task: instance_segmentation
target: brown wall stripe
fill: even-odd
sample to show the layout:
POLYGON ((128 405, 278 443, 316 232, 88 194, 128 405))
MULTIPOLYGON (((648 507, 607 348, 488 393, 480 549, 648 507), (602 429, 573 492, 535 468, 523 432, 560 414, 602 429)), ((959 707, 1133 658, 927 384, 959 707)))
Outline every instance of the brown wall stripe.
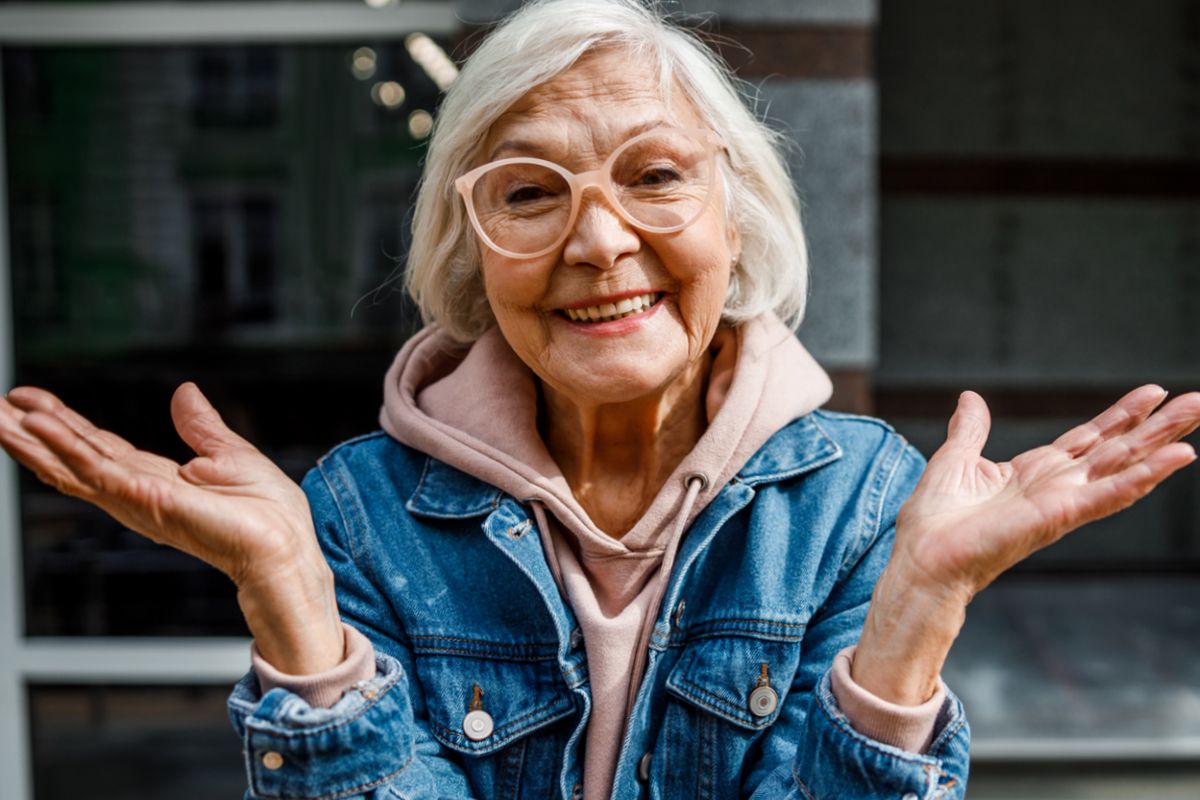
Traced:
MULTIPOLYGON (((756 28, 721 25, 718 31, 701 26, 695 31, 732 66, 740 77, 748 79, 771 77, 821 79, 865 79, 874 77, 874 54, 873 29, 861 26, 784 26, 773 28, 756 28)), ((460 64, 485 37, 490 27, 470 26, 463 28, 452 40, 452 55, 460 64)))
POLYGON ((873 32, 870 28, 858 26, 815 26, 764 28, 739 28, 723 25, 718 34, 700 31, 701 36, 723 56, 742 78, 776 77, 814 79, 866 79, 874 76, 873 32))
MULTIPOLYGON (((1134 383, 1101 387, 989 387, 965 382, 961 388, 877 388, 874 394, 874 413, 887 421, 893 418, 935 418, 948 421, 956 406, 961 390, 970 389, 980 394, 986 401, 993 418, 1033 419, 1048 418, 1065 418, 1083 422, 1099 414, 1139 384, 1134 383)), ((1158 382, 1170 392, 1168 400, 1178 394, 1196 390, 1195 386, 1158 382)))
POLYGON ((1045 196, 1111 196, 1161 198, 1200 198, 1200 162, 1193 160, 1168 161, 1104 160, 883 157, 880 166, 880 186, 883 194, 1045 196))
POLYGON ((827 369, 833 384, 833 394, 826 407, 832 410, 860 414, 873 414, 873 398, 871 390, 871 372, 860 369, 827 369))

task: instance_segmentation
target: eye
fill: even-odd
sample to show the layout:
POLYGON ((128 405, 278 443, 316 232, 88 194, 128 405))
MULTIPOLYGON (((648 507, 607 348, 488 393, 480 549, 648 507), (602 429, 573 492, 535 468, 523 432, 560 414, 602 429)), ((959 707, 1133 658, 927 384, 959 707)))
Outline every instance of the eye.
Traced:
POLYGON ((505 194, 505 202, 510 205, 518 205, 546 199, 555 196, 554 192, 542 186, 534 184, 527 184, 512 188, 505 194))
POLYGON ((677 183, 683 178, 678 170, 668 166, 658 166, 642 170, 637 176, 634 185, 651 187, 667 185, 677 183))

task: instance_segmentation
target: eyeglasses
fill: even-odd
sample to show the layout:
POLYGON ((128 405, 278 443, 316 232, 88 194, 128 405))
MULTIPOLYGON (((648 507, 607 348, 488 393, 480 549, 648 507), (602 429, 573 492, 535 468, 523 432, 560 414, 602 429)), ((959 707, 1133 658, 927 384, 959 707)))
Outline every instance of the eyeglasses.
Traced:
POLYGON ((688 227, 704 212, 713 194, 716 154, 722 144, 717 134, 708 130, 664 128, 634 136, 616 149, 599 169, 575 174, 551 161, 522 157, 500 159, 483 165, 459 177, 454 184, 462 196, 475 231, 490 248, 510 258, 534 258, 552 252, 565 241, 579 213, 584 190, 595 185, 621 217, 639 230, 659 234, 673 233, 688 227))

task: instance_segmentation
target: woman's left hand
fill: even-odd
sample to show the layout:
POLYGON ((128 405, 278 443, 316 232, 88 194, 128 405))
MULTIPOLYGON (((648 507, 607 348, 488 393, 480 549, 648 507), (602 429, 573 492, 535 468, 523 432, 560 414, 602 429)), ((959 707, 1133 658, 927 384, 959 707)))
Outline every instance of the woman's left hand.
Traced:
POLYGON ((1151 415, 1168 393, 1159 387, 1147 384, 1132 391, 1095 418, 1064 433, 1052 443, 1019 454, 1010 461, 995 463, 980 455, 990 431, 990 410, 979 394, 964 391, 949 424, 947 440, 932 457, 916 489, 899 513, 893 562, 910 570, 909 579, 957 592, 965 602, 1004 571, 1078 527, 1124 509, 1147 494, 1172 473, 1196 460, 1192 445, 1177 441, 1200 426, 1200 392, 1181 395, 1151 415))
POLYGON ((1159 387, 1144 384, 1093 419, 1064 433, 1050 444, 1021 453, 1009 461, 996 463, 981 456, 990 430, 990 416, 986 403, 976 392, 964 392, 949 423, 947 440, 932 457, 914 492, 898 514, 893 555, 878 584, 855 663, 854 675, 865 687, 899 702, 920 702, 929 692, 972 597, 1008 568, 1080 526, 1122 510, 1149 493, 1170 474, 1196 460, 1192 445, 1177 441, 1200 426, 1200 392, 1180 395, 1152 414, 1168 393, 1159 387), (906 679, 896 662, 914 665, 906 679))

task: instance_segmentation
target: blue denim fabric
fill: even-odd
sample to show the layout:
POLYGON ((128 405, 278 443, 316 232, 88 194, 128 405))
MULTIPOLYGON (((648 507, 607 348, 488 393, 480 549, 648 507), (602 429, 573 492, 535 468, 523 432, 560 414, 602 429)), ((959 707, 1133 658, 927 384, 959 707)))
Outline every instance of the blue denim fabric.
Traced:
MULTIPOLYGON (((369 637, 377 650, 377 676, 348 693, 331 709, 315 709, 281 688, 261 695, 253 672, 237 684, 229 701, 230 715, 244 746, 250 798, 574 798, 580 793, 584 733, 592 703, 579 624, 555 584, 528 504, 379 433, 347 442, 326 456, 304 481, 323 548, 335 574, 342 617, 369 637), (473 741, 462 729, 477 684, 495 727, 488 737, 473 741)), ((652 637, 646 669, 616 767, 614 798, 750 798, 946 800, 965 796, 969 733, 960 701, 948 697, 928 753, 910 753, 867 738, 851 728, 829 690, 829 668, 836 652, 858 640, 873 586, 890 553, 896 515, 925 467, 923 457, 885 423, 872 418, 817 410, 779 431, 714 498, 685 534, 652 637), (765 666, 779 703, 765 717, 752 712, 749 701, 765 666)))

